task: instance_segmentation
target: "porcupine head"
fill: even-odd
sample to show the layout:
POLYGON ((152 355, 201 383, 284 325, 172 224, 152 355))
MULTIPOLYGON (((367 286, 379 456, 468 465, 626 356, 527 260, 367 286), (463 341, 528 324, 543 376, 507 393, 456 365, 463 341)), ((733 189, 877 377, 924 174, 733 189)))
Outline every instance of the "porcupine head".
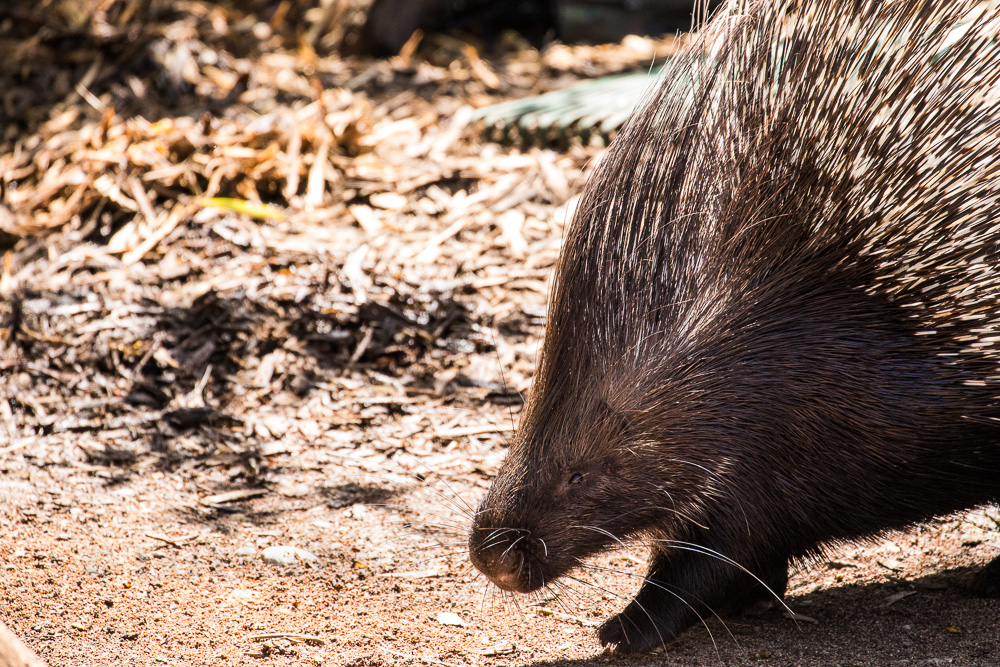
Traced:
POLYGON ((599 629, 599 639, 627 653, 656 647, 708 614, 734 613, 784 593, 788 561, 815 553, 824 543, 866 536, 1000 498, 996 353, 1000 176, 996 157, 1000 63, 995 15, 976 2, 785 0, 733 1, 667 65, 663 80, 617 137, 592 176, 563 242, 543 346, 529 399, 508 454, 476 515, 469 542, 471 562, 499 588, 519 593, 537 590, 585 565, 585 558, 633 539, 650 544, 649 568, 634 599, 599 629))

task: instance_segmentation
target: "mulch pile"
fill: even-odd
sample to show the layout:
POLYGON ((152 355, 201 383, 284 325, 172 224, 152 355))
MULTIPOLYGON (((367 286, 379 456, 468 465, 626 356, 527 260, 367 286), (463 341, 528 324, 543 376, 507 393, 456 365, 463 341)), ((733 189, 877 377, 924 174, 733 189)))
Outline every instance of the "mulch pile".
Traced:
MULTIPOLYGON (((386 61, 340 57, 337 48, 364 18, 364 3, 326 3, 325 13, 294 2, 243 3, 241 11, 224 3, 82 0, 0 9, 0 57, 19 64, 0 75, 0 187, 0 289, 3 293, 0 383, 12 399, 0 405, 0 430, 16 448, 41 437, 102 433, 99 446, 82 445, 93 462, 129 462, 151 444, 180 456, 247 446, 255 432, 245 420, 271 401, 298 402, 331 381, 338 397, 359 391, 385 397, 473 395, 507 404, 527 387, 534 353, 514 350, 542 325, 547 274, 558 253, 560 232, 587 165, 601 149, 577 144, 563 151, 484 145, 471 116, 475 107, 564 85, 577 78, 645 66, 674 43, 631 39, 620 47, 551 47, 540 53, 510 34, 492 48, 498 54, 487 63, 478 45, 449 37, 416 35, 398 57, 386 61), (498 373, 500 363, 509 369, 505 384, 498 373)), ((329 413, 328 423, 359 417, 329 413)))

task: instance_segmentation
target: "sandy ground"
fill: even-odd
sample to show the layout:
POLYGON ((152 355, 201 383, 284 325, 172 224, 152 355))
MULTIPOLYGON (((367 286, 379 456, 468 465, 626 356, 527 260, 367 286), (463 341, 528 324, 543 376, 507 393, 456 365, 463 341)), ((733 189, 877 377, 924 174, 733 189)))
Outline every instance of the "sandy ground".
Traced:
POLYGON ((608 593, 578 585, 554 598, 506 598, 471 571, 462 547, 461 516, 451 505, 475 500, 489 476, 481 462, 497 460, 499 447, 477 452, 460 443, 449 466, 435 465, 441 477, 428 484, 410 483, 405 474, 441 456, 413 456, 400 465, 373 452, 363 457, 342 438, 327 438, 271 455, 269 489, 253 499, 206 506, 206 482, 182 467, 173 471, 149 469, 138 475, 85 463, 79 449, 37 447, 3 459, 0 563, 1 618, 51 665, 511 665, 546 664, 995 665, 1000 654, 998 601, 973 598, 961 589, 961 576, 1000 547, 1000 514, 994 509, 932 523, 864 547, 847 546, 795 574, 786 603, 799 615, 794 622, 781 611, 693 628, 662 653, 622 660, 601 651, 591 627, 636 589, 642 552, 609 554, 598 564, 623 574, 585 573, 585 577, 608 593), (284 566, 265 563, 260 554, 268 546, 296 546, 314 555, 316 559, 284 566), (393 473, 365 473, 366 465, 393 473))

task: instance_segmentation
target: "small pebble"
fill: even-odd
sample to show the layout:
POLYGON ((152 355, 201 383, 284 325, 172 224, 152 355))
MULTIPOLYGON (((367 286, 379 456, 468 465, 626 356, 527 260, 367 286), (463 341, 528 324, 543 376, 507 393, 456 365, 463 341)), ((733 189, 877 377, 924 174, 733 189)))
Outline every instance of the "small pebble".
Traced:
POLYGON ((898 560, 889 558, 881 559, 875 561, 880 565, 885 568, 896 572, 901 571, 904 567, 902 563, 898 560))
POLYGON ((228 594, 230 600, 240 603, 254 603, 260 600, 260 595, 254 591, 242 589, 235 589, 228 594))
POLYGON ((256 548, 252 546, 247 545, 240 548, 235 551, 235 556, 246 557, 253 557, 256 553, 256 548))
POLYGON ((464 627, 466 622, 457 614, 453 612, 439 612, 436 616, 437 622, 443 625, 464 627))
POLYGON ((261 558, 267 563, 275 565, 291 565, 298 561, 315 561, 318 557, 307 551, 296 547, 286 546, 275 546, 264 549, 261 553, 261 558))

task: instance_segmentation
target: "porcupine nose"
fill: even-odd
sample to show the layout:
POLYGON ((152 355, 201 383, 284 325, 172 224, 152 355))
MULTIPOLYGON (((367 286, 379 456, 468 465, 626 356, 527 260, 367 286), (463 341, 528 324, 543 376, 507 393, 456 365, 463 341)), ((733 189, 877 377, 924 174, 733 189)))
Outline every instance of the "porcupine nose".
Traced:
MULTIPOLYGON (((470 559, 473 565, 498 587, 506 591, 523 593, 532 590, 530 583, 525 575, 525 556, 521 551, 507 541, 486 546, 470 544, 470 559)), ((488 537, 483 543, 491 542, 488 537)))
POLYGON ((520 553, 511 552, 495 561, 491 565, 484 573, 496 586, 506 591, 522 593, 527 592, 531 589, 522 572, 523 568, 523 558, 520 553))

